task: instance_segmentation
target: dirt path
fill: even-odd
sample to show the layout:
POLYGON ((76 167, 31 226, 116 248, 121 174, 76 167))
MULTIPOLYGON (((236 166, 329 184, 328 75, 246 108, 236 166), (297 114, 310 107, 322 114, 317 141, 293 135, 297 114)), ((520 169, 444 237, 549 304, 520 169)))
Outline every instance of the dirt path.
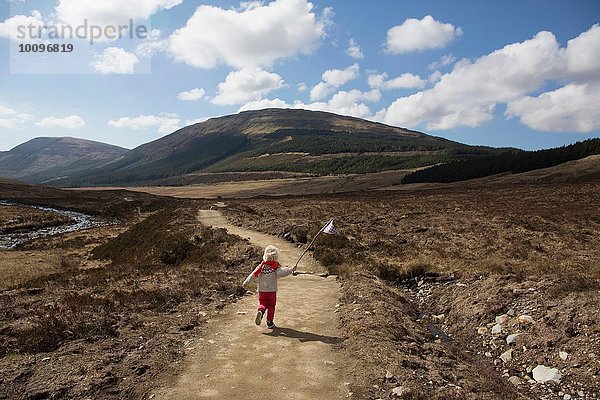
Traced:
MULTIPOLYGON (((312 275, 298 275, 281 279, 279 283, 278 301, 275 322, 280 327, 270 332, 264 324, 258 328, 254 323, 257 303, 256 295, 250 295, 223 309, 219 315, 209 321, 209 327, 203 336, 190 345, 194 348, 187 357, 182 373, 174 379, 170 386, 156 392, 156 399, 294 399, 337 399, 347 397, 348 393, 344 380, 345 363, 334 348, 341 335, 338 329, 338 318, 334 311, 340 295, 340 289, 335 277, 322 278, 312 275)), ((218 211, 200 211, 199 220, 206 225, 225 228, 231 233, 249 239, 254 244, 264 248, 268 243, 279 247, 282 265, 293 265, 302 250, 281 239, 231 225, 218 211)), ((321 268, 308 253, 300 264, 298 270, 319 272, 321 268)))

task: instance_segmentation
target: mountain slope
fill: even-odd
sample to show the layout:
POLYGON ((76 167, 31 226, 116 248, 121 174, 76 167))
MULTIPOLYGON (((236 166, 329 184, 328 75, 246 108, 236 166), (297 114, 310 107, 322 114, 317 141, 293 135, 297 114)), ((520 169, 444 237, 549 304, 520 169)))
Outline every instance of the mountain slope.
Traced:
POLYGON ((373 172, 387 169, 410 168, 474 156, 493 154, 506 150, 474 147, 431 136, 418 132, 331 113, 288 109, 265 109, 216 118, 183 128, 162 138, 135 148, 119 159, 101 167, 90 169, 70 179, 55 182, 62 186, 77 185, 138 184, 144 182, 154 182, 199 171, 217 172, 289 171, 321 174, 354 173, 373 172))
POLYGON ((0 152, 0 176, 12 179, 17 179, 32 183, 42 183, 59 177, 63 177, 82 170, 101 165, 114 160, 126 153, 127 149, 94 141, 65 137, 41 137, 33 139, 5 152, 0 152))

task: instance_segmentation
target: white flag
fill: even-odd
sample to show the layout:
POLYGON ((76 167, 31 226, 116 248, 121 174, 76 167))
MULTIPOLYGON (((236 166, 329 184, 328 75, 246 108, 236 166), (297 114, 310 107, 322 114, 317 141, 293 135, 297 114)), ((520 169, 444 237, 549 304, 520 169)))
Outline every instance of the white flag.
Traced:
POLYGON ((335 228, 333 223, 333 219, 331 220, 330 220, 328 224, 323 228, 323 232, 329 234, 336 235, 340 235, 340 234, 335 228))

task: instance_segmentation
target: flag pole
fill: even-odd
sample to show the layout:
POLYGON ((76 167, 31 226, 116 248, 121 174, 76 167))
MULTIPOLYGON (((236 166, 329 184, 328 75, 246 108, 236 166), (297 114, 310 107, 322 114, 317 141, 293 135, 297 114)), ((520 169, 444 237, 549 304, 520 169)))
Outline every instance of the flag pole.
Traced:
POLYGON ((300 261, 306 253, 310 248, 317 238, 323 231, 325 228, 333 219, 330 219, 319 231, 314 237, 312 240, 298 259, 295 264, 294 267, 295 268, 297 267, 300 261))

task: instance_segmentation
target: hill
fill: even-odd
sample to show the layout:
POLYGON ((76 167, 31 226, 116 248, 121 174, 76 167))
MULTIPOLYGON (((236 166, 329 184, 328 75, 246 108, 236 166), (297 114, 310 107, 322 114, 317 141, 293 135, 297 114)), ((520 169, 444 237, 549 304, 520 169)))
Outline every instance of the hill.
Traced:
POLYGON ((431 136, 418 132, 359 119, 324 112, 284 109, 265 109, 216 118, 186 127, 162 138, 135 148, 117 160, 100 167, 89 169, 69 179, 60 180, 53 183, 62 186, 112 185, 128 185, 160 181, 200 171, 209 173, 279 171, 324 175, 346 173, 364 173, 395 169, 412 168, 460 159, 500 153, 508 150, 468 146, 445 139, 431 136))
POLYGON ((447 183, 479 178, 504 173, 521 173, 551 167, 590 156, 600 154, 600 139, 590 139, 585 141, 557 148, 528 152, 500 154, 479 159, 463 160, 416 171, 404 177, 401 183, 421 183, 432 182, 447 183))
POLYGON ((99 166, 113 160, 126 153, 127 149, 116 146, 88 140, 66 137, 39 137, 17 146, 9 151, 0 152, 0 176, 11 179, 17 179, 32 183, 43 183, 58 177, 63 177, 88 168, 99 166))

